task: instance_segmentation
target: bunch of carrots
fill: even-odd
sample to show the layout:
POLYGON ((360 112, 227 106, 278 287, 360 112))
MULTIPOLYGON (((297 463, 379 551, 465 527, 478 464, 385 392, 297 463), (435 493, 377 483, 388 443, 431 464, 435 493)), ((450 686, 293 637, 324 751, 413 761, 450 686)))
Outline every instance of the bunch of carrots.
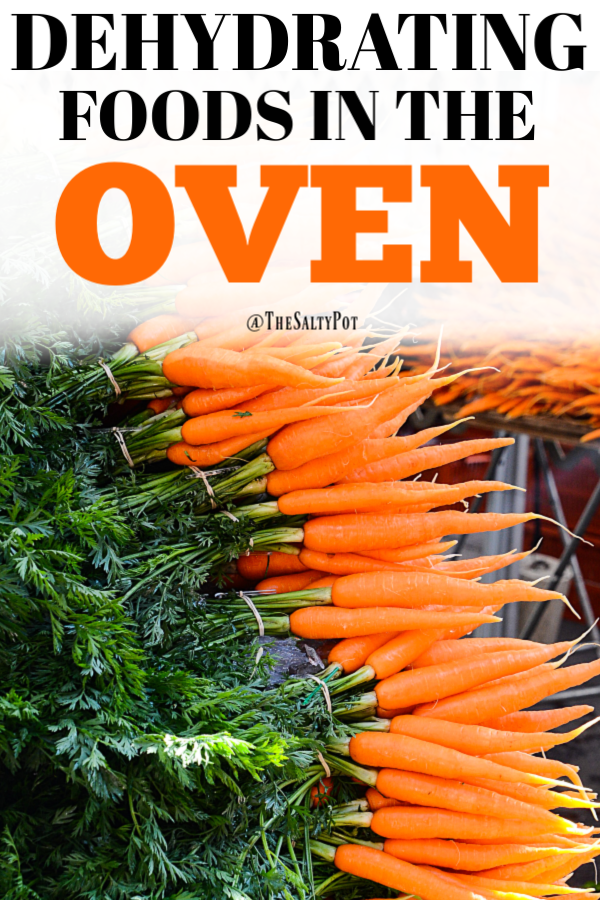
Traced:
MULTIPOLYGON (((493 367, 496 371, 473 372, 438 393, 434 399, 435 404, 444 405, 467 400, 457 413, 459 417, 491 411, 504 415, 510 419, 525 416, 545 416, 565 418, 590 429, 580 438, 584 442, 600 438, 600 373, 597 342, 580 339, 576 341, 554 340, 550 341, 514 340, 498 343, 493 338, 457 341, 449 344, 441 364, 475 367, 493 367)), ((403 355, 414 365, 413 372, 425 371, 434 343, 426 340, 403 350, 403 355)))
MULTIPOLYGON (((237 560, 242 606, 248 605, 261 633, 278 633, 268 614, 285 612, 285 629, 303 639, 337 640, 321 685, 330 706, 337 682, 365 686, 365 693, 334 711, 355 725, 352 739, 329 746, 322 760, 327 774, 315 790, 315 803, 329 803, 332 829, 311 842, 311 851, 344 873, 429 900, 481 900, 580 895, 565 884, 572 871, 600 854, 594 828, 577 825, 553 811, 561 808, 596 809, 595 798, 582 784, 574 767, 537 755, 574 738, 593 722, 564 735, 549 730, 591 712, 590 706, 529 712, 539 701, 600 674, 600 662, 563 666, 578 642, 549 645, 503 638, 465 638, 480 624, 498 622, 497 612, 509 602, 544 602, 562 595, 515 579, 482 584, 480 577, 518 561, 528 554, 515 553, 464 560, 445 555, 455 544, 447 536, 499 530, 541 517, 531 514, 472 513, 454 506, 484 492, 513 489, 507 483, 474 481, 453 485, 409 479, 447 463, 512 443, 509 437, 424 446, 454 426, 446 425, 401 438, 396 434, 409 415, 436 391, 451 391, 460 375, 439 376, 440 350, 428 368, 404 377, 395 361, 402 332, 376 343, 367 334, 310 342, 291 333, 262 335, 247 347, 248 332, 212 319, 195 327, 195 339, 165 354, 161 365, 171 396, 151 400, 143 425, 174 411, 183 424, 158 430, 162 443, 158 452, 175 464, 205 473, 265 444, 264 515, 301 518, 287 542, 268 552, 248 552, 237 560), (335 808, 331 772, 353 777, 367 788, 363 798, 335 808)), ((140 349, 176 338, 177 317, 160 317, 135 329, 130 339, 140 349)))

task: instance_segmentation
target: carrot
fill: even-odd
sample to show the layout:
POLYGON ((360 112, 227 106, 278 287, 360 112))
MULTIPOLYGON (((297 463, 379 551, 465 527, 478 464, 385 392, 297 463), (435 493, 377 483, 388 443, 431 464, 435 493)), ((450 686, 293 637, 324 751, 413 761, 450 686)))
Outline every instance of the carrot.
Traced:
POLYGON ((313 785, 310 792, 310 803, 311 807, 325 806, 332 793, 334 786, 334 780, 329 776, 323 776, 316 785, 313 785))
MULTIPOLYGON (((245 324, 241 324, 216 333, 214 335, 202 338, 199 336, 198 343, 202 349, 222 349, 237 352, 245 352, 261 341, 263 332, 250 332, 245 324)), ((195 333, 199 333, 198 327, 195 333)))
MULTIPOLYGON (((481 877, 518 879, 528 881, 551 871, 558 867, 557 858, 564 859, 564 863, 576 867, 584 864, 600 853, 600 846, 592 849, 578 848, 571 849, 561 848, 556 848, 553 853, 536 860, 526 862, 500 865, 480 872, 481 877)), ((546 874, 545 878, 550 877, 546 874)))
POLYGON ((167 450, 167 456, 170 461, 179 465, 195 466, 201 468, 211 467, 235 456, 243 450, 268 436, 270 432, 254 433, 203 446, 194 446, 183 441, 171 445, 167 450))
MULTIPOLYGON (((412 668, 419 668, 471 657, 483 653, 491 653, 506 650, 533 649, 539 647, 539 643, 512 638, 471 638, 467 641, 439 640, 412 662, 412 668)), ((490 728, 495 728, 495 725, 489 725, 490 728)), ((535 730, 547 730, 541 728, 535 730)))
POLYGON ((277 594, 301 590, 309 586, 311 583, 321 579, 323 573, 316 571, 304 571, 286 575, 276 576, 264 579, 257 584, 253 590, 269 592, 277 594))
POLYGON ((438 468, 461 459, 501 447, 510 446, 515 440, 511 438, 491 438, 466 441, 423 448, 390 458, 384 462, 373 463, 348 473, 340 479, 341 483, 350 482, 354 483, 363 481, 374 482, 396 480, 409 477, 431 468, 438 468))
POLYGON ((479 841, 483 834, 487 839, 499 842, 512 838, 519 838, 524 844, 537 834, 543 834, 544 824, 530 821, 521 821, 438 809, 414 807, 382 808, 374 813, 370 827, 377 834, 385 838, 415 839, 448 838, 454 840, 470 840, 479 841))
POLYGON ((311 589, 330 588, 337 580, 338 576, 328 575, 316 581, 311 584, 311 589))
POLYGON ((403 562, 443 553, 456 545, 457 541, 448 541, 444 542, 434 541, 427 543, 414 545, 395 550, 378 550, 360 551, 360 555, 363 555, 373 559, 391 562, 403 562))
POLYGON ((328 386, 338 381, 320 376, 292 363, 259 354, 246 354, 220 348, 207 348, 195 343, 168 354, 163 363, 163 373, 168 380, 178 384, 204 388, 223 388, 246 387, 252 384, 265 383, 281 385, 313 387, 328 386))
POLYGON ((470 724, 479 724, 499 715, 517 711, 535 704, 555 693, 580 684, 600 674, 600 659, 592 662, 543 672, 536 674, 531 673, 526 683, 508 684, 480 688, 476 690, 455 695, 434 704, 426 704, 416 708, 415 714, 470 724))
POLYGON ((307 572, 307 567, 303 565, 297 554, 277 552, 255 552, 242 556, 237 560, 236 568, 239 574, 251 581, 263 580, 267 575, 276 576, 307 572))
MULTIPOLYGON (((395 858, 379 850, 354 844, 338 846, 335 852, 335 866, 342 871, 412 895, 422 896, 428 900, 482 900, 481 892, 472 892, 464 886, 454 886, 436 874, 395 858)), ((381 809, 375 816, 387 811, 381 809)))
POLYGON ((540 823, 546 823, 549 829, 562 827, 560 817, 545 809, 524 802, 488 789, 449 779, 418 773, 386 768, 380 771, 377 777, 377 789, 385 796, 403 801, 413 806, 421 806, 480 815, 488 815, 503 819, 523 819, 540 823))
POLYGON ((392 710, 388 710, 381 707, 376 707, 376 716, 379 718, 386 719, 390 721, 395 717, 401 715, 409 715, 412 711, 412 707, 407 707, 397 708, 392 710))
POLYGON ((347 575, 366 572, 379 572, 383 570, 402 571, 402 567, 398 564, 382 562, 378 560, 372 560, 358 554, 344 553, 329 554, 303 549, 301 553, 303 562, 310 568, 314 568, 324 572, 341 575, 347 575))
MULTIPOLYGON (((353 610, 325 606, 300 609, 290 615, 290 626, 293 633, 307 639, 322 639, 354 637, 390 631, 420 629, 431 625, 443 628, 470 624, 475 627, 479 624, 499 621, 496 617, 478 613, 453 612, 387 608, 365 609, 353 610)), ((316 582, 310 587, 315 588, 316 582)))
POLYGON ((507 751, 502 753, 487 754, 486 758, 503 765, 507 765, 521 771, 528 771, 557 780, 567 778, 577 786, 581 786, 581 782, 577 774, 577 768, 556 760, 536 757, 517 751, 507 751))
POLYGON ((260 384, 244 388, 235 388, 216 390, 199 388, 190 392, 183 401, 184 412, 189 416, 197 416, 228 409, 244 401, 273 390, 273 385, 260 384))
POLYGON ((324 354, 339 350, 343 345, 338 341, 315 344, 292 344, 285 346, 274 346, 263 341, 260 345, 256 345, 244 352, 249 353, 256 353, 281 359, 288 360, 295 360, 300 365, 300 361, 317 355, 324 354))
POLYGON ((511 550, 509 553, 466 559, 442 561, 436 564, 436 569, 447 573, 455 577, 476 578, 488 573, 504 568, 522 560, 530 555, 532 551, 524 551, 520 553, 511 550))
POLYGON ((430 379, 425 382, 406 386, 399 384, 379 394, 367 410, 346 410, 331 429, 326 430, 305 424, 297 423, 284 429, 270 442, 269 453, 277 468, 281 470, 293 469, 321 456, 345 449, 368 437, 375 427, 408 408, 416 402, 421 402, 443 383, 447 383, 450 376, 445 379, 430 379))
POLYGON ((376 426, 369 434, 369 439, 373 440, 386 439, 397 435, 397 433, 407 420, 409 416, 413 414, 419 407, 422 401, 418 400, 391 418, 376 426))
POLYGON ((552 791, 544 788, 521 784, 511 784, 501 783, 488 779, 476 779, 476 785, 481 787, 548 810, 563 808, 572 809, 588 809, 597 808, 589 799, 585 799, 582 795, 576 797, 571 795, 552 791))
POLYGON ((441 630, 428 629, 421 631, 420 630, 404 632, 372 653, 365 662, 373 668, 378 679, 384 679, 398 672, 411 663, 415 656, 421 654, 424 649, 434 644, 437 639, 444 634, 441 630))
POLYGON ((582 442, 588 442, 600 438, 600 429, 595 429, 582 436, 580 440, 582 442))
POLYGON ((554 883, 571 874, 577 868, 585 863, 590 861, 600 854, 600 847, 595 847, 587 852, 582 854, 581 857, 570 860, 566 860, 555 867, 533 877, 531 880, 534 884, 543 878, 544 882, 554 883))
POLYGON ((331 650, 328 656, 328 663, 338 662, 346 674, 352 673, 363 666, 372 653, 396 637, 397 632, 385 632, 381 633, 363 636, 342 640, 331 650))
POLYGON ((166 397, 162 398, 156 398, 152 400, 148 403, 147 408, 152 410, 155 414, 159 414, 167 410, 171 405, 174 401, 172 397, 166 397))
MULTIPOLYGON (((519 580, 499 581, 488 584, 451 578, 441 573, 394 571, 390 570, 361 572, 340 579, 332 596, 333 602, 336 606, 348 608, 364 608, 374 606, 422 607, 431 604, 438 606, 464 606, 481 608, 493 604, 500 606, 508 602, 546 600, 563 597, 558 592, 539 589, 519 580)), ((323 568, 328 554, 321 553, 317 556, 315 551, 303 550, 302 557, 307 568, 323 568)), ((352 554, 329 554, 334 560, 336 556, 346 557, 352 554)), ((305 539, 308 528, 310 521, 305 528, 305 539)), ((391 567, 395 564, 383 564, 391 567)))
POLYGON ((392 375, 397 374, 401 367, 401 361, 398 359, 390 365, 380 367, 379 369, 375 369, 364 375, 362 379, 363 381, 384 379, 392 375))
POLYGON ((460 873, 456 877, 467 886, 474 890, 481 889, 499 892, 504 895, 515 895, 515 900, 522 895, 537 897, 543 897, 547 895, 558 895, 580 893, 574 888, 551 884, 541 884, 537 885, 533 883, 510 880, 503 880, 460 873))
POLYGON ((385 384, 372 383, 351 385, 345 382, 340 383, 328 388, 305 389, 283 388, 263 394, 245 402, 243 397, 237 404, 240 410, 255 412, 302 406, 307 403, 329 397, 336 403, 358 402, 363 399, 375 396, 398 381, 390 378, 385 384))
POLYGON ((521 772, 516 769, 471 756, 449 748, 443 748, 429 742, 399 734, 372 732, 363 732, 351 738, 349 748, 352 759, 362 765, 393 768, 467 782, 472 778, 489 778, 502 782, 534 784, 547 784, 554 780, 537 775, 521 772))
POLYGON ((308 521, 304 527, 305 537, 304 543, 307 548, 324 552, 358 552, 371 549, 393 549, 435 539, 450 534, 468 534, 499 530, 527 522, 538 517, 536 513, 477 513, 471 514, 454 511, 406 514, 349 514, 318 518, 308 521))
POLYGON ((431 429, 406 437, 399 437, 386 440, 376 440, 365 439, 348 448, 321 456, 289 471, 275 471, 269 477, 269 493, 276 497, 297 489, 323 487, 336 481, 343 476, 345 472, 350 471, 359 466, 417 447, 453 427, 454 424, 431 429))
POLYGON ((193 445, 208 444, 230 439, 235 437, 267 431, 273 432, 286 423, 344 413, 344 410, 331 406, 314 406, 263 412, 249 413, 227 410, 187 419, 182 428, 182 438, 193 445))
POLYGON ((335 357, 328 361, 317 366, 314 371, 318 374, 329 377, 337 378, 341 376, 344 376, 353 363, 359 351, 354 348, 349 348, 345 351, 341 351, 335 357))
POLYGON ((428 864, 461 870, 476 871, 511 865, 517 861, 526 862, 550 858, 554 861, 558 854, 569 852, 558 848, 541 848, 524 845, 503 844, 493 845, 463 843, 436 839, 425 840, 421 839, 411 840, 389 839, 385 841, 385 852, 401 859, 417 864, 428 864))
POLYGON ((548 731, 593 712, 594 708, 590 706, 575 706, 563 708, 535 711, 521 711, 499 717, 482 723, 488 727, 503 731, 526 732, 548 731))
MULTIPOLYGON (((574 645, 569 642, 558 644, 527 651, 501 651, 497 653, 484 654, 466 659, 398 673, 379 683, 376 688, 379 705, 385 708, 391 708, 400 704, 412 705, 441 700, 486 683, 493 679, 532 669, 568 650, 574 645)), ((506 748, 495 746, 484 752, 492 752, 506 748)), ((335 585, 335 590, 339 589, 343 579, 335 585)))
POLYGON ((405 332, 395 335, 384 341, 377 344, 366 353, 359 353, 358 357, 353 363, 346 373, 346 378, 350 380, 359 380, 369 373, 373 367, 379 361, 385 358, 397 348, 399 341, 405 332))
MULTIPOLYGON (((178 315, 164 314, 152 318, 141 323, 132 330, 128 336, 128 340, 134 343, 141 354, 158 345, 185 334, 189 332, 193 332, 198 320, 183 317, 178 315)), ((195 334, 190 335, 195 339, 195 334)))
POLYGON ((365 796, 368 802, 370 810, 373 812, 381 808, 391 807, 401 805, 401 801, 392 798, 384 797, 376 788, 369 788, 366 792, 365 796))
POLYGON ((390 729, 391 733, 404 734, 461 751, 470 755, 480 755, 513 750, 525 752, 539 752, 570 741, 581 734, 586 726, 568 733, 511 734, 506 732, 500 732, 483 726, 459 724, 447 721, 410 716, 403 716, 393 720, 390 729))
POLYGON ((187 395, 193 388, 182 386, 173 386, 171 389, 174 396, 183 397, 187 395))
POLYGON ((475 494, 513 489, 512 485, 491 481, 473 481, 457 485, 432 485, 424 491, 415 491, 405 487, 402 482, 343 484, 323 489, 303 490, 289 493, 280 497, 278 503, 281 512, 288 515, 294 515, 354 512, 367 512, 382 509, 388 506, 408 506, 425 502, 431 507, 452 504, 475 494))

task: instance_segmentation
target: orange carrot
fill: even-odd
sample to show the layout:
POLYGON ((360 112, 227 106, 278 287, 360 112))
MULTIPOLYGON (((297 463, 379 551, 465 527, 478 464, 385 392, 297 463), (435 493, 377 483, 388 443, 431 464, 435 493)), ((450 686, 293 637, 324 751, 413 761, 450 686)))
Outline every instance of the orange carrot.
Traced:
POLYGON ((397 632, 383 632, 383 633, 351 638, 340 641, 328 654, 328 663, 339 663, 346 674, 352 673, 363 666, 367 658, 375 651, 396 637, 397 632))
POLYGON ((461 751, 470 755, 482 755, 513 750, 525 752, 540 752, 570 741, 581 733, 583 729, 577 729, 569 733, 512 734, 498 731, 482 726, 459 724, 441 720, 410 716, 402 716, 393 720, 390 729, 391 733, 404 734, 461 751))
POLYGON ((523 782, 527 784, 546 784, 550 781, 541 776, 521 772, 515 769, 465 754, 453 749, 439 746, 419 739, 399 734, 375 732, 361 732, 350 740, 350 754, 353 760, 361 765, 400 769, 469 783, 471 778, 490 778, 495 780, 516 783, 523 782))
MULTIPOLYGON (((292 632, 298 636, 308 639, 322 639, 354 637, 390 631, 411 630, 434 626, 445 628, 470 624, 474 627, 480 624, 498 621, 496 617, 478 613, 446 611, 442 612, 426 610, 383 608, 350 610, 327 606, 298 609, 290 615, 290 627, 292 632)), ((310 588, 315 588, 317 581, 310 588)))
POLYGON ((314 356, 339 350, 342 346, 339 341, 316 344, 293 344, 285 346, 274 346, 264 341, 246 351, 247 353, 260 354, 286 360, 294 360, 296 364, 301 365, 303 360, 314 356))
POLYGON ((391 364, 386 366, 382 366, 378 369, 373 370, 366 374, 361 380, 365 381, 370 380, 377 380, 386 378, 397 373, 400 367, 400 360, 397 360, 391 364))
POLYGON ((499 715, 518 711, 533 705, 553 694, 580 684, 600 674, 600 659, 589 663, 571 666, 561 669, 532 673, 525 683, 507 684, 480 688, 450 697, 435 704, 426 704, 417 708, 414 714, 470 724, 479 724, 499 715))
POLYGON ((156 398, 152 400, 147 404, 147 408, 152 410, 155 414, 159 414, 167 410, 174 402, 173 397, 166 397, 164 398, 156 398))
POLYGON ((268 575, 275 576, 299 573, 305 573, 307 569, 300 560, 298 555, 293 553, 271 552, 253 552, 239 558, 236 565, 238 573, 249 580, 256 581, 264 578, 268 575))
POLYGON ((414 806, 421 806, 480 815, 488 815, 503 819, 523 819, 540 823, 546 823, 549 829, 556 827, 560 829, 560 817, 547 810, 487 789, 440 777, 396 769, 384 768, 377 775, 377 788, 385 796, 400 800, 414 806))
POLYGON ((195 466, 201 468, 211 467, 235 456, 243 450, 268 436, 271 432, 254 433, 203 446, 194 446, 183 441, 171 445, 167 450, 167 456, 170 461, 179 465, 195 466))
MULTIPOLYGON (((471 891, 466 886, 455 886, 435 873, 426 871, 422 868, 400 860, 379 850, 354 844, 346 844, 338 847, 335 852, 335 866, 342 871, 412 895, 422 896, 428 900, 482 900, 481 892, 471 891)), ((387 811, 381 809, 375 816, 387 811)))
POLYGON ((454 840, 470 840, 478 841, 483 834, 490 840, 501 842, 509 838, 519 838, 524 843, 528 841, 535 835, 544 833, 544 824, 528 820, 522 821, 437 809, 414 807, 383 808, 374 813, 370 828, 377 834, 386 838, 414 839, 447 838, 454 840))
POLYGON ((429 543, 410 545, 401 549, 393 550, 378 550, 360 551, 360 555, 379 560, 398 563, 426 557, 432 555, 442 554, 456 545, 457 541, 450 541, 442 542, 434 541, 429 543))
MULTIPOLYGON (((419 668, 471 657, 483 653, 491 653, 506 650, 533 649, 540 646, 537 642, 527 641, 514 638, 471 638, 465 641, 441 640, 436 642, 412 663, 412 668, 419 668)), ((488 727, 496 728, 495 724, 488 727)), ((535 730, 548 730, 540 728, 535 730)))
POLYGON ((373 560, 361 555, 348 553, 326 554, 304 549, 300 552, 302 560, 308 567, 333 574, 344 575, 367 572, 379 572, 383 570, 398 571, 404 571, 399 564, 382 562, 378 560, 373 560))
POLYGON ((464 577, 475 578, 487 573, 498 570, 522 560, 530 555, 532 551, 524 551, 520 553, 510 552, 502 554, 466 559, 443 561, 436 563, 436 569, 457 577, 464 577))
POLYGON ((500 865, 480 872, 481 877, 517 879, 528 881, 551 871, 558 866, 557 860, 562 859, 574 867, 578 867, 589 861, 600 853, 600 847, 595 847, 591 849, 575 848, 570 850, 565 848, 555 849, 553 853, 539 859, 526 862, 500 865))
POLYGON ((568 852, 558 848, 542 848, 523 845, 503 844, 493 845, 462 843, 437 839, 422 839, 410 840, 388 839, 385 843, 385 852, 401 859, 417 864, 430 864, 447 868, 476 871, 512 865, 516 862, 526 862, 550 858, 554 861, 561 854, 568 852))
POLYGON ((398 708, 391 710, 387 710, 380 707, 376 707, 376 717, 386 719, 391 721, 395 717, 401 715, 409 715, 412 711, 412 707, 408 707, 398 708))
POLYGON ((531 883, 534 885, 543 879, 544 883, 548 882, 552 884, 569 875, 577 868, 585 863, 590 861, 600 854, 600 847, 595 847, 586 853, 582 853, 580 857, 564 861, 557 866, 535 876, 531 879, 531 883))
POLYGON ((373 367, 379 361, 385 358, 396 349, 402 334, 397 334, 375 345, 366 353, 359 353, 357 358, 346 372, 346 378, 350 380, 359 380, 369 373, 373 367))
POLYGON ((577 786, 582 786, 577 774, 577 768, 556 760, 536 757, 517 751, 507 751, 502 753, 487 754, 486 758, 503 765, 507 765, 521 771, 530 771, 534 773, 558 780, 566 778, 577 786))
MULTIPOLYGON (((347 608, 364 608, 374 606, 422 607, 431 604, 439 606, 464 606, 481 608, 493 604, 501 606, 508 602, 523 601, 549 600, 562 595, 554 591, 545 591, 518 580, 500 581, 488 584, 451 578, 441 573, 395 571, 389 570, 364 572, 348 575, 340 579, 332 595, 333 603, 337 606, 347 608)), ((302 550, 302 558, 308 568, 322 568, 326 563, 323 559, 327 554, 316 555, 314 551, 302 550)), ((336 556, 346 557, 352 554, 331 554, 334 560, 336 556)))
POLYGON ((470 496, 491 491, 501 491, 513 489, 511 485, 502 482, 486 481, 474 481, 456 485, 431 485, 424 491, 415 491, 405 487, 402 482, 343 484, 327 488, 291 492, 280 497, 278 503, 281 512, 288 515, 321 514, 325 513, 366 512, 383 509, 387 506, 408 506, 425 502, 431 508, 444 505, 450 505, 470 496))
POLYGON ((489 877, 483 877, 458 873, 457 879, 471 889, 475 891, 479 889, 497 892, 500 896, 504 895, 507 899, 516 900, 524 895, 541 898, 547 895, 570 895, 581 893, 567 886, 546 883, 540 884, 510 880, 493 879, 489 877))
POLYGON ((535 732, 551 730, 593 712, 594 708, 590 706, 575 706, 563 708, 535 711, 520 711, 481 723, 489 727, 499 730, 517 732, 535 732))
POLYGON ((375 396, 399 381, 393 378, 387 380, 385 384, 367 383, 349 384, 345 381, 328 388, 305 389, 283 388, 263 394, 247 402, 242 398, 237 404, 240 410, 255 412, 302 406, 307 403, 329 397, 336 403, 358 402, 375 396))
POLYGON ((368 802, 370 810, 373 812, 381 808, 391 807, 401 805, 401 801, 392 798, 384 797, 376 788, 369 788, 366 792, 365 797, 368 802))
POLYGON ((222 388, 247 387, 251 384, 266 383, 283 386, 326 387, 338 381, 317 375, 295 364, 258 354, 247 354, 220 348, 208 348, 196 343, 168 354, 163 363, 163 373, 168 380, 178 384, 204 388, 222 388))
POLYGON ((584 809, 590 809, 594 807, 593 803, 582 795, 572 797, 570 793, 560 793, 540 787, 535 787, 528 785, 499 783, 489 779, 475 779, 474 783, 478 786, 548 810, 553 810, 561 808, 573 809, 577 808, 584 809))
POLYGON ((313 406, 254 413, 249 413, 227 410, 196 417, 187 420, 182 427, 182 438, 193 445, 208 444, 230 439, 235 437, 267 431, 275 431, 287 423, 316 418, 320 418, 334 414, 343 415, 345 411, 333 406, 313 406))
MULTIPOLYGON (((158 345, 185 334, 194 330, 198 320, 183 317, 178 315, 164 314, 152 318, 136 326, 129 334, 128 340, 135 344, 141 354, 158 345)), ((195 339, 193 332, 191 337, 195 339)))
POLYGON ((348 514, 313 519, 304 526, 305 544, 307 548, 324 552, 358 552, 371 549, 393 549, 435 539, 450 534, 468 534, 499 530, 527 522, 538 517, 535 513, 477 513, 471 514, 454 511, 407 514, 348 514))
POLYGON ((311 584, 311 589, 330 588, 337 580, 339 576, 332 575, 328 575, 316 581, 311 584))
POLYGON ((312 808, 317 807, 324 806, 330 798, 334 787, 334 782, 332 778, 328 776, 323 776, 316 785, 313 785, 310 792, 310 804, 312 808))
POLYGON ((273 390, 273 385, 261 384, 245 388, 236 388, 216 390, 199 388, 190 392, 183 401, 184 412, 189 416, 197 416, 231 408, 244 401, 273 390))
POLYGON ((429 629, 421 631, 417 630, 402 633, 388 643, 376 650, 367 658, 366 663, 374 669, 378 679, 386 678, 398 672, 410 664, 415 657, 422 653, 424 649, 432 645, 444 633, 440 630, 429 629))
POLYGON ((322 577, 322 573, 318 571, 303 571, 301 572, 285 575, 276 576, 264 579, 257 584, 254 589, 258 591, 262 591, 279 594, 294 591, 298 591, 306 588, 313 582, 318 580, 322 577))
POLYGON ((315 373, 328 377, 339 378, 337 377, 344 376, 353 363, 359 351, 355 348, 349 348, 348 350, 342 351, 330 360, 324 363, 319 364, 315 369, 315 373))
POLYGON ((390 388, 378 395, 367 410, 347 410, 330 429, 326 430, 299 423, 285 428, 270 442, 269 453, 277 468, 281 470, 289 470, 300 466, 318 457, 345 449, 368 437, 375 427, 408 408, 416 402, 421 402, 443 383, 448 383, 447 379, 432 379, 407 386, 400 384, 390 388))
MULTIPOLYGON (((483 654, 462 660, 401 672, 379 683, 376 689, 379 705, 385 708, 392 708, 401 704, 412 705, 441 700, 486 683, 493 679, 529 670, 569 650, 574 645, 569 642, 555 645, 543 646, 537 649, 526 651, 501 651, 497 653, 483 654)), ((483 752, 494 752, 499 748, 495 747, 483 752)), ((335 586, 336 591, 340 586, 342 579, 335 586)))
POLYGON ((297 489, 323 487, 340 479, 345 473, 357 467, 417 447, 453 427, 453 424, 430 429, 407 437, 399 437, 386 440, 363 440, 346 449, 327 454, 288 471, 276 471, 270 474, 268 480, 269 493, 276 497, 297 489))
POLYGON ((372 463, 359 469, 349 472, 340 479, 340 483, 368 481, 373 482, 396 480, 409 477, 431 468, 439 468, 449 463, 504 446, 510 446, 515 440, 511 438, 493 438, 472 440, 423 448, 391 458, 383 462, 372 463))

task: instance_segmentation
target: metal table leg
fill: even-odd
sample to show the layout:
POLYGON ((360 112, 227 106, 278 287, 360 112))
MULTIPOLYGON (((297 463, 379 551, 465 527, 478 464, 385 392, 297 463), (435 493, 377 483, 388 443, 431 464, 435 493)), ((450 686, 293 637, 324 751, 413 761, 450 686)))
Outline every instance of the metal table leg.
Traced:
MULTIPOLYGON (((553 577, 548 588, 552 589, 558 584, 562 575, 569 564, 577 548, 580 539, 586 532, 600 504, 600 479, 596 485, 577 524, 574 532, 575 536, 568 541, 553 577)), ((524 628, 520 636, 523 639, 529 639, 535 630, 544 612, 544 604, 542 601, 537 607, 524 628)))
MULTIPOLYGON (((553 472, 550 466, 544 443, 541 439, 536 439, 536 454, 546 485, 554 518, 563 526, 567 525, 560 497, 553 472)), ((590 600, 577 556, 573 554, 571 561, 575 584, 581 607, 587 626, 593 626, 591 633, 592 638, 595 643, 600 644, 600 630, 595 623, 596 617, 590 600)), ((569 545, 570 541, 568 534, 561 529, 561 539, 565 548, 569 545)), ((597 652, 600 656, 600 645, 597 652)))
MULTIPOLYGON (((493 480, 504 451, 507 447, 501 447, 493 450, 488 468, 482 480, 493 480)), ((475 499, 473 503, 470 505, 469 512, 474 513, 478 512, 483 502, 483 494, 475 499)), ((455 553, 460 554, 469 535, 461 535, 454 550, 455 553)), ((498 432, 494 437, 506 437, 505 432, 498 432)))

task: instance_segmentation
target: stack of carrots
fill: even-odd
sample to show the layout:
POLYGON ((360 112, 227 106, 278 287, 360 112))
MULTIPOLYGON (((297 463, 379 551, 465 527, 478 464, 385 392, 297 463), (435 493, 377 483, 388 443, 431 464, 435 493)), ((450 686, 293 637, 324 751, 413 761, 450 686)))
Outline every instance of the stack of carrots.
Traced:
POLYGON ((576 825, 552 811, 558 808, 595 809, 594 799, 571 766, 536 755, 579 735, 581 728, 564 735, 548 731, 592 711, 588 706, 542 712, 526 711, 543 699, 600 674, 600 662, 563 666, 577 642, 549 645, 499 638, 461 640, 479 625, 500 621, 495 614, 509 602, 543 602, 562 595, 515 579, 483 584, 479 577, 523 559, 522 552, 465 560, 446 557, 454 542, 447 536, 498 530, 539 518, 534 514, 471 513, 454 507, 481 493, 513 488, 501 482, 470 482, 454 485, 406 480, 447 463, 512 443, 508 438, 423 446, 453 426, 443 426, 405 437, 395 435, 411 413, 437 390, 451 390, 459 375, 438 377, 439 349, 430 367, 404 378, 387 358, 397 350, 402 333, 364 349, 350 335, 316 344, 275 333, 264 336, 250 347, 240 345, 244 334, 210 323, 210 335, 195 327, 196 340, 167 354, 161 366, 173 390, 188 391, 180 402, 186 417, 180 437, 164 451, 173 463, 207 469, 266 439, 272 468, 265 483, 274 515, 305 517, 294 543, 270 553, 249 553, 237 560, 238 573, 259 596, 273 595, 292 612, 289 619, 291 633, 306 639, 340 639, 328 657, 335 670, 370 688, 349 713, 364 719, 346 744, 330 746, 325 762, 332 771, 352 776, 368 786, 364 799, 331 810, 334 831, 311 843, 312 850, 344 872, 428 900, 557 896, 571 892, 564 882, 578 866, 600 854, 594 829, 576 825))
MULTIPOLYGON (((436 395, 435 402, 439 405, 453 404, 460 400, 469 401, 458 410, 457 417, 492 411, 511 419, 526 416, 547 416, 568 419, 589 429, 581 438, 583 442, 600 438, 600 372, 597 342, 581 339, 574 342, 557 339, 551 341, 513 340, 498 343, 497 339, 460 340, 448 343, 442 364, 475 367, 493 367, 498 371, 473 372, 436 395)), ((425 371, 434 343, 426 340, 403 350, 403 355, 414 367, 413 372, 425 371)))

